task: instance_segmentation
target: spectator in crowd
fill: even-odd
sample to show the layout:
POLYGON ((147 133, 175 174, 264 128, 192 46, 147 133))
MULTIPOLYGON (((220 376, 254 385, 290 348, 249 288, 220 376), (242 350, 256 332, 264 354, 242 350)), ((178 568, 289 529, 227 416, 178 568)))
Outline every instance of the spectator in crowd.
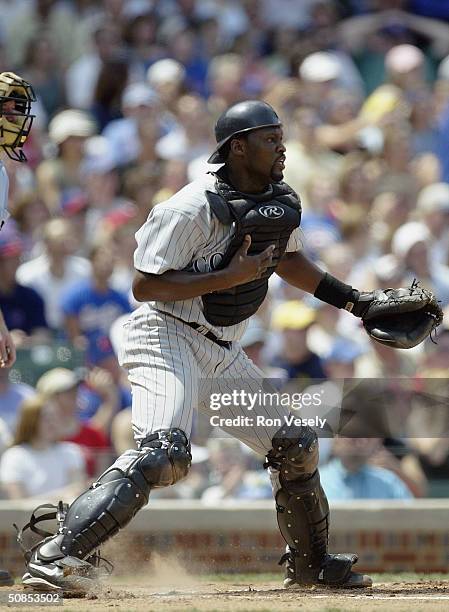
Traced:
POLYGON ((432 264, 447 266, 449 265, 449 183, 435 183, 427 186, 419 193, 417 201, 417 212, 421 220, 426 226, 430 232, 429 255, 432 264))
POLYGON ((89 249, 89 245, 87 227, 87 217, 89 210, 89 200, 85 191, 78 188, 67 191, 62 199, 60 214, 62 218, 68 226, 68 234, 71 238, 72 246, 72 254, 78 256, 78 258, 84 258, 89 249))
MULTIPOLYGON (((0 416, 0 457, 7 448, 11 446, 13 439, 10 430, 2 418, 0 416)), ((0 485, 0 498, 3 497, 0 485)))
POLYGON ((99 333, 90 336, 87 351, 87 362, 89 366, 89 374, 78 390, 78 404, 81 420, 88 421, 99 429, 109 434, 111 424, 117 412, 131 406, 131 393, 124 369, 120 367, 109 337, 99 333))
POLYGON ((407 435, 411 445, 416 452, 421 467, 429 481, 429 492, 431 496, 447 497, 447 482, 449 471, 449 441, 447 435, 449 427, 447 408, 447 380, 449 372, 448 362, 449 348, 449 333, 446 308, 446 316, 437 336, 437 343, 428 342, 418 364, 418 374, 415 379, 414 384, 415 392, 410 400, 411 408, 411 413, 407 423, 407 435))
POLYGON ((377 439, 357 438, 335 438, 333 446, 333 459, 326 465, 321 468, 321 483, 330 501, 356 499, 410 499, 412 496, 410 491, 401 479, 391 471, 369 464, 369 459, 380 446, 381 442, 377 439))
POLYGON ((210 93, 208 103, 209 109, 213 116, 217 117, 228 107, 244 99, 243 83, 244 77, 244 67, 238 55, 233 53, 227 53, 214 57, 210 62, 207 76, 210 93))
POLYGON ((369 214, 370 222, 370 237, 376 251, 387 254, 391 254, 391 240, 396 230, 407 221, 413 207, 407 189, 400 189, 392 188, 382 192, 373 199, 371 209, 369 214))
POLYGON ((142 80, 145 76, 145 72, 149 65, 160 58, 165 52, 158 43, 158 37, 157 21, 155 13, 151 9, 151 5, 144 0, 134 14, 130 11, 124 25, 124 29, 123 38, 128 50, 130 67, 134 78, 142 80))
POLYGON ((407 354, 403 351, 392 351, 386 346, 372 340, 369 345, 371 349, 359 358, 356 364, 355 372, 355 376, 359 378, 385 378, 410 377, 414 375, 417 366, 416 357, 412 354, 407 354))
POLYGON ((77 445, 67 442, 61 442, 60 420, 55 408, 44 398, 38 396, 24 401, 22 405, 20 417, 12 446, 4 452, 0 462, 0 483, 10 499, 46 496, 46 500, 50 497, 56 501, 61 498, 71 500, 84 488, 85 476, 84 458, 81 451, 77 445))
POLYGON ((72 254, 76 247, 69 222, 63 219, 57 218, 49 221, 42 227, 42 238, 44 249, 43 254, 36 258, 22 264, 17 271, 17 279, 23 286, 30 287, 37 291, 44 300, 46 318, 49 325, 55 332, 63 327, 63 314, 61 310, 61 296, 65 294, 73 284, 89 278, 91 270, 90 263, 85 259, 72 254))
POLYGON ((341 155, 331 150, 319 141, 317 129, 321 122, 316 110, 310 107, 298 107, 293 116, 292 137, 286 141, 286 161, 284 175, 285 181, 301 195, 301 200, 307 208, 313 206, 305 194, 306 188, 315 174, 325 175, 336 179, 341 167, 342 159, 341 155))
POLYGON ((22 237, 23 245, 23 255, 26 260, 34 256, 40 248, 42 238, 41 234, 43 225, 50 219, 50 211, 40 197, 33 191, 22 191, 13 202, 13 207, 10 211, 13 218, 22 237))
POLYGON ((259 499, 268 498, 272 495, 269 480, 264 470, 258 470, 258 474, 248 471, 249 461, 249 454, 243 450, 242 444, 235 439, 223 438, 211 438, 208 442, 210 473, 209 485, 202 494, 201 498, 204 503, 216 503, 221 500, 228 499, 259 499))
POLYGON ((100 71, 104 63, 113 59, 121 45, 119 23, 107 20, 96 27, 90 39, 90 43, 80 56, 68 68, 65 74, 65 85, 68 105, 73 108, 88 111, 92 106, 94 98, 94 93, 100 71))
POLYGON ((49 210, 55 212, 59 210, 64 193, 68 189, 81 188, 82 184, 80 173, 81 165, 84 155, 84 145, 86 138, 93 135, 96 130, 95 122, 84 112, 72 109, 68 109, 60 112, 50 121, 48 134, 50 140, 57 149, 57 157, 45 160, 37 167, 36 176, 39 193, 49 210))
POLYGON ((33 2, 27 2, 22 11, 17 13, 7 29, 7 38, 6 42, 8 58, 13 66, 22 66, 29 40, 45 35, 48 36, 54 45, 61 68, 66 68, 68 64, 80 55, 85 44, 87 35, 84 22, 79 20, 76 14, 70 10, 70 6, 65 3, 61 3, 56 0, 37 0, 33 2))
POLYGON ((132 422, 131 409, 130 408, 119 411, 114 417, 111 424, 111 440, 112 446, 116 455, 119 456, 127 450, 127 449, 132 448, 134 438, 133 437, 132 422))
POLYGON ((146 77, 149 85, 156 93, 161 102, 162 108, 176 116, 176 107, 179 98, 184 91, 185 68, 176 60, 169 58, 159 60, 151 65, 147 72, 146 77))
POLYGON ((189 95, 180 96, 176 109, 179 120, 179 126, 160 139, 157 145, 157 152, 162 159, 180 159, 189 162, 201 157, 207 158, 213 144, 211 140, 211 122, 206 103, 199 96, 189 95))
POLYGON ((107 139, 111 150, 115 153, 117 165, 125 166, 137 159, 139 151, 138 124, 141 120, 149 119, 163 130, 160 116, 163 112, 156 94, 146 83, 136 82, 127 86, 123 92, 121 103, 122 118, 110 121, 101 134, 107 139))
POLYGON ((11 435, 15 432, 20 413, 20 407, 25 399, 32 398, 35 394, 34 388, 24 383, 15 382, 11 382, 9 376, 11 371, 7 368, 0 368, 0 417, 11 435))
POLYGON ((241 340, 241 345, 247 355, 253 362, 257 366, 263 370, 264 366, 262 354, 266 338, 267 333, 262 324, 262 321, 256 316, 252 316, 249 321, 248 326, 241 340))
POLYGON ((263 325, 263 321, 255 314, 249 321, 248 326, 240 342, 243 349, 248 356, 262 371, 265 377, 272 379, 274 385, 276 379, 280 382, 284 381, 287 376, 286 370, 278 367, 273 367, 268 365, 266 352, 267 331, 263 325))
POLYGON ((449 304, 449 267, 430 261, 430 251, 431 233, 425 224, 417 222, 410 222, 401 226, 395 233, 392 240, 392 251, 403 268, 402 284, 408 285, 415 278, 419 279, 423 285, 433 291, 441 301, 444 307, 449 304))
POLYGON ((62 82, 59 77, 58 60, 53 42, 49 38, 42 34, 30 40, 27 46, 24 58, 23 76, 29 82, 33 84, 34 91, 42 104, 48 119, 55 115, 58 110, 64 106, 65 102, 65 93, 62 82))
POLYGON ((421 70, 423 61, 421 55, 408 48, 403 52, 393 54, 393 58, 387 64, 386 57, 393 48, 401 43, 407 43, 403 46, 412 47, 409 43, 414 42, 418 37, 423 36, 429 44, 425 60, 428 75, 432 75, 432 55, 436 52, 439 57, 444 57, 448 52, 448 26, 443 22, 418 16, 402 10, 389 11, 381 10, 370 14, 352 17, 342 22, 339 26, 340 39, 351 52, 364 80, 367 93, 371 93, 374 89, 385 81, 388 69, 392 75, 413 73, 416 69, 421 70))
POLYGON ((121 107, 121 99, 128 80, 129 67, 126 61, 121 58, 115 58, 106 61, 101 67, 93 95, 93 102, 90 110, 100 133, 103 131, 110 121, 122 118, 121 107))
POLYGON ((337 339, 345 339, 346 337, 340 329, 340 312, 329 305, 317 300, 309 300, 308 303, 315 311, 315 320, 308 333, 307 338, 308 345, 313 352, 317 354, 322 358, 326 357, 330 352, 332 347, 337 339))
POLYGON ((157 171, 157 167, 154 168, 154 173, 150 171, 145 167, 138 166, 130 170, 124 175, 124 194, 129 197, 136 207, 137 211, 135 223, 140 227, 147 218, 155 202, 155 197, 160 188, 160 176, 157 171))
POLYGON ((79 346, 85 346, 88 339, 99 333, 107 335, 113 322, 119 316, 131 310, 127 296, 111 288, 110 279, 114 269, 115 258, 113 250, 109 245, 100 243, 91 249, 90 260, 92 267, 92 277, 76 283, 68 290, 61 295, 61 308, 65 318, 65 330, 71 342, 79 346))
POLYGON ((438 140, 438 136, 436 124, 435 103, 430 92, 425 91, 417 91, 410 100, 411 106, 410 119, 410 123, 412 127, 412 148, 415 156, 428 154, 437 152, 438 140))
POLYGON ((16 347, 33 342, 49 340, 48 327, 45 315, 43 298, 33 289, 19 284, 17 277, 17 271, 19 267, 22 250, 22 242, 20 236, 13 227, 11 222, 3 230, 0 236, 0 309, 3 313, 4 320, 13 337, 16 347))
POLYGON ((117 208, 110 212, 102 219, 101 232, 103 239, 111 245, 115 254, 115 264, 113 273, 111 277, 111 284, 112 288, 124 294, 130 294, 130 300, 134 302, 134 298, 130 289, 132 285, 133 276, 128 263, 132 260, 136 245, 135 234, 140 226, 136 224, 137 209, 134 205, 128 204, 117 208))
POLYGON ((106 214, 123 205, 129 203, 120 193, 121 188, 116 156, 111 149, 107 139, 103 136, 95 136, 86 140, 84 151, 84 158, 81 165, 82 185, 88 200, 88 208, 85 221, 86 237, 86 242, 91 245, 95 242, 97 234, 97 228, 106 214))
POLYGON ((327 377, 331 379, 350 379, 355 377, 355 362, 364 352, 362 348, 353 341, 347 339, 337 338, 331 346, 329 351, 324 360, 324 366, 327 377))
POLYGON ((293 300, 282 303, 274 309, 272 316, 272 329, 280 333, 280 349, 279 354, 272 364, 287 371, 288 379, 299 378, 326 378, 321 359, 309 350, 307 343, 307 333, 315 318, 315 312, 303 302, 293 300))
POLYGON ((85 460, 87 475, 92 478, 99 475, 107 466, 110 459, 110 448, 106 434, 101 429, 96 427, 87 420, 81 420, 79 412, 78 395, 82 381, 73 371, 59 367, 48 371, 39 378, 36 385, 36 391, 42 396, 46 398, 51 406, 55 408, 61 429, 61 439, 76 444, 81 448, 85 460))

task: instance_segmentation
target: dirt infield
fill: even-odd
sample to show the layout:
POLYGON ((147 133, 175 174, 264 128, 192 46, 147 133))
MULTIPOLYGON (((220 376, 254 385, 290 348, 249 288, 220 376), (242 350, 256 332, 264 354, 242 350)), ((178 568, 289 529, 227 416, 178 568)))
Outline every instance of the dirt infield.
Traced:
MULTIPOLYGON (((358 610, 365 612, 376 610, 412 611, 449 609, 449 580, 445 581, 441 575, 431 577, 422 575, 392 576, 376 576, 374 587, 366 590, 344 590, 334 591, 322 588, 310 588, 292 591, 286 591, 280 587, 280 579, 271 575, 262 575, 202 577, 189 576, 182 568, 171 567, 171 577, 167 576, 167 567, 159 566, 159 570, 144 576, 116 580, 104 583, 84 598, 65 598, 63 607, 64 611, 83 612, 98 612, 108 609, 121 612, 162 611, 178 612, 211 611, 237 612, 291 610, 339 612, 358 610)), ((22 587, 18 586, 0 589, 0 593, 4 591, 24 592, 22 587)), ((34 606, 23 609, 48 611, 49 607, 34 606)))
MULTIPOLYGON (((84 598, 65 598, 63 607, 65 611, 82 612, 86 611, 97 612, 110 608, 119 612, 166 611, 174 612, 213 611, 246 611, 305 610, 334 612, 384 610, 404 611, 437 610, 449 610, 449 584, 433 581, 413 583, 400 582, 392 583, 378 583, 369 591, 358 592, 350 591, 330 591, 326 589, 305 589, 298 591, 286 591, 279 588, 279 583, 249 584, 236 578, 233 583, 207 582, 192 588, 162 589, 158 591, 151 587, 133 586, 131 580, 123 584, 101 588, 84 598)), ((43 607, 34 605, 31 607, 21 607, 21 609, 48 611, 50 606, 43 607)), ((10 588, 8 591, 23 592, 22 587, 10 588)))

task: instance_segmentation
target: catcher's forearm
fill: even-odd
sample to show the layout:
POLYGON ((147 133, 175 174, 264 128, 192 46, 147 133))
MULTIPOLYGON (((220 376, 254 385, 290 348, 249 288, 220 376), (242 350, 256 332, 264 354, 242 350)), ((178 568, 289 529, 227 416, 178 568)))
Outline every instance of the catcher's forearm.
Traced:
POLYGON ((312 294, 319 299, 336 307, 351 310, 359 295, 358 291, 327 273, 322 270, 311 261, 302 253, 302 252, 286 253, 277 268, 276 273, 280 275, 286 282, 300 289, 312 294))
POLYGON ((170 270, 161 275, 144 273, 145 272, 136 271, 133 283, 133 294, 136 300, 140 302, 156 300, 167 301, 173 301, 190 299, 215 291, 226 289, 233 285, 228 279, 226 269, 200 274, 190 272, 170 270))
POLYGON ((314 294, 325 273, 317 266, 305 256, 302 252, 298 251, 299 252, 287 253, 286 252, 276 269, 276 273, 284 280, 291 285, 309 293, 314 294))

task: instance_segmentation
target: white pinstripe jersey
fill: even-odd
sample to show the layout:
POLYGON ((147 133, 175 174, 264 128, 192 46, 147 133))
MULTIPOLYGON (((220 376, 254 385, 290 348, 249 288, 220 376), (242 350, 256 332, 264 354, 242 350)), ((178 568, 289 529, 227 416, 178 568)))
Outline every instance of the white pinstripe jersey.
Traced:
POLYGON ((5 222, 9 217, 8 208, 8 195, 9 181, 6 169, 2 161, 0 161, 0 229, 4 221, 5 222))
MULTIPOLYGON (((212 212, 205 194, 206 189, 215 192, 215 176, 208 174, 187 185, 167 200, 154 207, 145 223, 136 234, 137 246, 134 256, 134 265, 137 270, 153 274, 161 274, 169 270, 178 270, 203 273, 213 270, 220 262, 232 238, 233 228, 222 224, 212 212)), ((247 321, 228 327, 211 326, 204 317, 201 296, 192 299, 176 301, 150 301, 142 307, 154 309, 171 314, 187 322, 193 322, 203 325, 214 333, 219 339, 235 341, 241 338, 247 326, 247 321)), ((294 252, 302 249, 301 231, 297 228, 291 235, 285 251, 294 252)))

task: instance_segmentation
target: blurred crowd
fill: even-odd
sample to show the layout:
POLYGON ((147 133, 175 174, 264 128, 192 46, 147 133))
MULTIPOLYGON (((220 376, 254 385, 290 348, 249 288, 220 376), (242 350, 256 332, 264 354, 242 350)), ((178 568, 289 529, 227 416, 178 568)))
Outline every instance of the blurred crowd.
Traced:
MULTIPOLYGON (((436 293, 447 313, 449 296, 449 1, 429 2, 418 0, 5 0, 0 0, 0 71, 13 70, 31 82, 37 94, 33 130, 25 146, 28 164, 5 161, 10 179, 10 220, 0 234, 0 307, 18 348, 18 361, 11 372, 0 370, 0 485, 3 498, 36 497, 70 499, 132 443, 129 384, 117 361, 121 323, 137 305, 132 295, 134 235, 153 208, 188 183, 214 167, 205 163, 214 147, 213 125, 219 114, 232 103, 255 98, 268 101, 282 117, 287 153, 285 180, 299 193, 303 206, 304 249, 321 267, 362 291, 409 284, 414 278, 436 293), (39 347, 69 346, 83 358, 79 370, 59 364, 42 372, 39 347)), ((389 435, 322 440, 322 480, 330 499, 418 497, 449 494, 449 422, 447 411, 449 361, 449 327, 442 325, 436 339, 404 353, 369 342, 357 319, 291 288, 273 275, 267 300, 250 323, 242 342, 247 353, 269 378, 281 380, 371 379, 382 387, 380 403, 398 418, 389 435)), ((205 434, 199 424, 194 435, 194 465, 188 479, 158 495, 202 499, 207 503, 227 498, 252 499, 271 497, 269 481, 259 459, 233 439, 205 434)), ((356 394, 356 406, 365 400, 356 394)))

